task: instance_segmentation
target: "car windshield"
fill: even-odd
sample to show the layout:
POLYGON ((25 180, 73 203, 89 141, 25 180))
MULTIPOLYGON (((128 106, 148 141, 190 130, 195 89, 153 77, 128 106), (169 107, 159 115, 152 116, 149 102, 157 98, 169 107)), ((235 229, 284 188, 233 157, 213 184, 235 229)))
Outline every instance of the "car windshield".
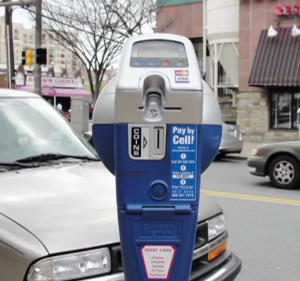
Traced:
POLYGON ((0 163, 10 163, 23 158, 49 153, 89 157, 96 160, 98 158, 97 154, 93 147, 73 128, 67 120, 42 98, 38 97, 26 98, 15 98, 0 98, 0 163))

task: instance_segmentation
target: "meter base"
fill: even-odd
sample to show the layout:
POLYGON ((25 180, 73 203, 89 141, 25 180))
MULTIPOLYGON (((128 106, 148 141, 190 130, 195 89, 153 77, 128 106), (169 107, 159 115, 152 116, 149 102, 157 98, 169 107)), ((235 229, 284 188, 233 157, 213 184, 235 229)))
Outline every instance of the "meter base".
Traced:
POLYGON ((152 208, 144 208, 140 211, 119 207, 118 210, 119 226, 121 241, 122 253, 122 257, 124 268, 125 280, 136 281, 156 280, 185 281, 189 281, 190 277, 196 236, 196 228, 198 216, 198 209, 196 205, 192 210, 191 205, 189 209, 179 213, 175 213, 175 208, 168 207, 152 208))

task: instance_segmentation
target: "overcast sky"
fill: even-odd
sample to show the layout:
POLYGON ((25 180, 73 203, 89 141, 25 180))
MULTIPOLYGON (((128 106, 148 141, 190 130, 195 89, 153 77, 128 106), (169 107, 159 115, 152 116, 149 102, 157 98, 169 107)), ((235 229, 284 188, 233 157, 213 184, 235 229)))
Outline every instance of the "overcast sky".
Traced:
MULTIPOLYGON (((15 8, 14 12, 13 13, 13 22, 20 23, 22 23, 25 27, 26 28, 34 27, 34 23, 30 20, 30 16, 28 12, 25 10, 21 8, 15 8)), ((152 33, 151 29, 149 26, 145 26, 143 29, 143 33, 152 33)), ((114 64, 112 65, 114 68, 118 68, 118 58, 116 58, 113 60, 114 64)), ((5 13, 5 8, 0 8, 0 14, 2 17, 5 13)))
MULTIPOLYGON (((31 24, 29 15, 27 11, 23 9, 19 8, 17 8, 13 13, 13 22, 22 23, 28 28, 32 26, 31 24)), ((0 14, 2 17, 5 13, 5 8, 0 8, 0 14)))

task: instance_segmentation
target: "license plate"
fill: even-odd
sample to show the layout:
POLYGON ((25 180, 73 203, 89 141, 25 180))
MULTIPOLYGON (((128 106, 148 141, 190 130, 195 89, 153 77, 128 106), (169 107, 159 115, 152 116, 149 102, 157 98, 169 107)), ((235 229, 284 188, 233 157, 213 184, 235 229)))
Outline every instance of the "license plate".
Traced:
POLYGON ((237 130, 229 130, 229 132, 228 133, 230 137, 236 137, 237 132, 235 131, 237 130))
POLYGON ((254 167, 249 167, 249 172, 256 172, 256 168, 254 167))

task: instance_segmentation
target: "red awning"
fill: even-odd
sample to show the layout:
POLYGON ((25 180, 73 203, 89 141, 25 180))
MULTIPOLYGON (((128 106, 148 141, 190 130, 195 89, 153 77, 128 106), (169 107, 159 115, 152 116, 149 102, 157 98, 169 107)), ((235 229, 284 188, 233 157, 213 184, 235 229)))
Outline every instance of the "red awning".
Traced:
MULTIPOLYGON (((43 86, 42 89, 42 95, 45 96, 67 97, 76 97, 90 99, 91 97, 91 93, 83 89, 77 88, 54 88, 47 86, 43 86)), ((33 87, 29 86, 17 86, 17 89, 20 90, 31 92, 35 92, 33 87)))
POLYGON ((279 28, 278 33, 276 37, 267 37, 268 30, 263 30, 261 33, 252 68, 249 79, 249 86, 286 86, 284 87, 300 86, 300 43, 299 38, 291 36, 291 29, 279 28))

